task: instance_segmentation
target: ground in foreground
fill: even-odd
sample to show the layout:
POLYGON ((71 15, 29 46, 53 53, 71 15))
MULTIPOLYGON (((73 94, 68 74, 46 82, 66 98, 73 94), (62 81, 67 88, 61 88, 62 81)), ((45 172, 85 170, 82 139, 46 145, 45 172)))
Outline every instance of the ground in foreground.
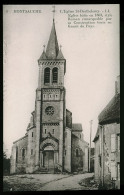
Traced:
MULTIPOLYGON (((92 179, 93 175, 93 173, 87 173, 83 174, 30 174, 16 175, 4 176, 3 181, 3 191, 55 191, 60 190, 58 191, 65 190, 92 190, 97 189, 97 187, 92 185, 88 186, 88 184, 86 185, 83 184, 83 180, 84 180, 87 178, 92 179)), ((85 181, 84 183, 86 184, 85 181)))

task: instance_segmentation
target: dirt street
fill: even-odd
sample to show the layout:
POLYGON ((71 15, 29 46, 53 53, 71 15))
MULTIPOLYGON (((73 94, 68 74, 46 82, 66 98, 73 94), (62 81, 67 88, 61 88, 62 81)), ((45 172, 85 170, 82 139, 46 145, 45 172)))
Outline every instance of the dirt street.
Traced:
POLYGON ((83 174, 79 174, 75 175, 71 174, 70 175, 66 174, 30 174, 18 175, 4 176, 3 183, 3 191, 42 191, 67 190, 81 190, 88 189, 83 186, 82 186, 78 183, 83 179, 94 176, 93 175, 93 173, 87 173, 83 174))

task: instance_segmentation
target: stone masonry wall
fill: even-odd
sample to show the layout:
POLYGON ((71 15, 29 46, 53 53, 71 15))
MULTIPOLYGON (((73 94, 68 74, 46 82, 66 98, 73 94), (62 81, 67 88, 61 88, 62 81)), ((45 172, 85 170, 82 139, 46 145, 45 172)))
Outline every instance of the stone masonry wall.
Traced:
POLYGON ((19 140, 15 142, 14 143, 13 147, 12 148, 11 163, 11 168, 10 172, 11 174, 15 173, 19 173, 26 172, 27 155, 27 142, 28 136, 26 136, 24 137, 19 140), (24 152, 23 150, 24 148, 24 152))
MULTIPOLYGON (((85 163, 88 162, 88 159, 85 159, 85 150, 86 152, 85 148, 89 146, 88 145, 85 141, 80 140, 79 138, 72 134, 72 171, 75 171, 82 170, 86 172, 87 171, 87 167, 85 163), (76 150, 78 150, 78 155, 76 151, 76 150)), ((87 157, 88 157, 88 156, 86 153, 87 157)))
MULTIPOLYGON (((102 140, 101 128, 99 132, 99 137, 97 141, 95 143, 95 180, 99 182, 102 181, 103 181, 105 185, 110 186, 111 186, 112 182, 111 181, 112 177, 111 179, 112 172, 111 174, 111 164, 114 163, 115 163, 116 170, 115 171, 115 176, 117 177, 117 162, 118 164, 120 161, 120 151, 118 151, 118 149, 117 144, 118 146, 117 136, 120 132, 120 124, 114 123, 110 124, 107 124, 102 127, 103 129, 103 138, 102 140), (111 135, 114 134, 115 134, 115 148, 116 148, 114 152, 112 152, 111 147, 111 135), (103 156, 102 153, 102 145, 103 147, 103 156), (103 160, 103 164, 102 162, 103 160)), ((115 184, 118 183, 118 177, 116 180, 115 184)))
POLYGON ((95 143, 95 159, 94 157, 95 162, 94 165, 95 179, 96 182, 99 182, 100 178, 100 168, 101 170, 100 165, 100 148, 99 143, 100 145, 99 140, 99 138, 95 143))
POLYGON ((64 153, 64 169, 68 171, 69 172, 71 172, 71 159, 72 161, 71 156, 71 129, 70 129, 66 127, 64 135, 65 136, 65 140, 64 153))
POLYGON ((34 127, 35 128, 31 128, 28 132, 28 145, 27 156, 27 160, 26 173, 32 173, 34 171, 35 167, 35 146, 36 142, 35 144, 36 140, 36 128, 34 127))
MULTIPOLYGON (((104 183, 107 184, 110 182, 111 184, 111 163, 115 162, 116 166, 117 167, 117 163, 120 162, 120 151, 118 151, 117 146, 118 142, 117 144, 117 134, 121 133, 120 132, 120 124, 114 123, 112 124, 110 124, 104 125, 104 141, 103 139, 104 147, 104 183), (112 152, 111 149, 111 134, 115 134, 116 136, 115 146, 116 148, 115 152, 112 152)), ((116 169, 116 178, 117 176, 117 168, 116 169)))

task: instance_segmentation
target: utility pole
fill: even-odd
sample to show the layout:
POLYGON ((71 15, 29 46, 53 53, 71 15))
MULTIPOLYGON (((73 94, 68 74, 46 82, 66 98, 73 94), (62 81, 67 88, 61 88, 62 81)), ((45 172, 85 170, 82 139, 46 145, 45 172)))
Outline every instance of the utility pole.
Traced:
POLYGON ((92 130, 92 124, 93 120, 91 120, 90 123, 90 140, 89 153, 89 173, 90 171, 90 164, 91 158, 90 160, 91 154, 91 142, 92 130))

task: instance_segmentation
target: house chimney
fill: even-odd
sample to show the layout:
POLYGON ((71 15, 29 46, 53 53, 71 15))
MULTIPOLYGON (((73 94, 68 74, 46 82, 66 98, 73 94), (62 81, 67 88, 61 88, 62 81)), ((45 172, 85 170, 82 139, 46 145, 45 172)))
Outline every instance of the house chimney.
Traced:
POLYGON ((119 94, 120 92, 120 76, 121 75, 117 76, 115 83, 115 94, 119 94))

